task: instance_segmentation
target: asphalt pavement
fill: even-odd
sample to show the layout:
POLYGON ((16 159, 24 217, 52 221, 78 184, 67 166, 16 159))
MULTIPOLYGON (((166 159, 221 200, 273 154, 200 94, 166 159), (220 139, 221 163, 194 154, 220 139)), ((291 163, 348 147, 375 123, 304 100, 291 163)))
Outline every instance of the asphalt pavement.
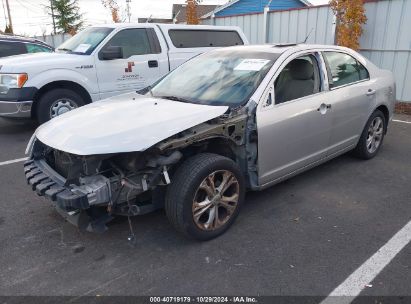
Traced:
MULTIPOLYGON (((379 155, 371 161, 363 161, 345 155, 261 192, 247 193, 246 203, 234 225, 221 237, 205 243, 186 239, 172 228, 163 211, 132 218, 137 241, 132 246, 127 240, 129 233, 127 221, 116 221, 104 235, 81 232, 61 218, 50 202, 37 196, 26 184, 21 161, 0 166, 0 296, 27 295, 47 296, 126 295, 260 295, 326 296, 377 251, 411 219, 411 124, 403 122, 392 122, 379 155)), ((407 244, 363 291, 362 295, 383 296, 411 296, 411 244, 407 244)), ((25 147, 35 127, 35 123, 13 122, 0 119, 0 162, 23 158, 25 147)), ((399 116, 398 120, 411 121, 411 117, 399 116)))

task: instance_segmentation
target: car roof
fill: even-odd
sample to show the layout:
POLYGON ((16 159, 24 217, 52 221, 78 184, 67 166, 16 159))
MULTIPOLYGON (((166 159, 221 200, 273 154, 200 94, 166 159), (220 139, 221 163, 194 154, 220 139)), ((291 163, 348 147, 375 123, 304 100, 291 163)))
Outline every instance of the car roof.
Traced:
POLYGON ((334 45, 307 44, 286 43, 280 44, 266 44, 254 45, 236 46, 228 47, 221 50, 227 49, 243 51, 256 52, 261 52, 279 54, 285 53, 287 51, 301 51, 313 49, 335 50, 337 49, 345 51, 350 50, 346 48, 334 45))
POLYGON ((148 27, 152 28, 154 26, 158 26, 164 29, 200 29, 198 30, 205 29, 214 29, 218 30, 225 29, 239 29, 239 27, 235 26, 224 26, 202 25, 196 25, 178 24, 174 24, 152 23, 111 23, 109 24, 99 24, 90 26, 90 27, 95 28, 114 28, 112 29, 121 28, 133 28, 138 27, 143 28, 148 27))
POLYGON ((21 36, 14 35, 0 34, 0 40, 12 42, 28 42, 33 43, 40 44, 47 47, 52 48, 51 46, 44 42, 40 40, 33 38, 32 38, 21 36))

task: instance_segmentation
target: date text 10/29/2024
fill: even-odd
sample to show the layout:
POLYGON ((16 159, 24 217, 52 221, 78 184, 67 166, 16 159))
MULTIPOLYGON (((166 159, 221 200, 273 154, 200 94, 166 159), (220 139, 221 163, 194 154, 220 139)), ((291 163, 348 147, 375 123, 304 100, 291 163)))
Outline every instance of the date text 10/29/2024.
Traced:
POLYGON ((193 297, 187 296, 178 297, 172 296, 168 297, 164 296, 162 297, 150 297, 150 303, 259 303, 255 297, 241 296, 226 297, 222 296, 218 297, 208 296, 197 296, 193 297))

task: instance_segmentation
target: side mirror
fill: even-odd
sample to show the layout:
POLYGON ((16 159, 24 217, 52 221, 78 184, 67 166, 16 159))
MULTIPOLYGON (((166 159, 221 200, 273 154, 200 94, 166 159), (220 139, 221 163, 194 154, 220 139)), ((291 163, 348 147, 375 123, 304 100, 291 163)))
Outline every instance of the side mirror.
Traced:
POLYGON ((123 51, 122 47, 118 46, 111 46, 104 48, 99 54, 99 59, 104 60, 108 60, 119 59, 123 58, 123 51))

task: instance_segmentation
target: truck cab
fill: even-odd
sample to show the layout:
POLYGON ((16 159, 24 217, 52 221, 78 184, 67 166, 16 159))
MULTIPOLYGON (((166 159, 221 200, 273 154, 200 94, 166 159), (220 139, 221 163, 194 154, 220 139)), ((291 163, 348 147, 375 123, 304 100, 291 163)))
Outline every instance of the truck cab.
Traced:
POLYGON ((13 56, 0 60, 0 116, 11 118, 32 118, 41 123, 76 108, 92 102, 131 91, 135 91, 148 87, 169 72, 194 56, 219 47, 248 44, 246 37, 238 27, 197 25, 135 24, 112 24, 89 27, 71 38, 58 47, 54 53, 47 53, 13 56))

